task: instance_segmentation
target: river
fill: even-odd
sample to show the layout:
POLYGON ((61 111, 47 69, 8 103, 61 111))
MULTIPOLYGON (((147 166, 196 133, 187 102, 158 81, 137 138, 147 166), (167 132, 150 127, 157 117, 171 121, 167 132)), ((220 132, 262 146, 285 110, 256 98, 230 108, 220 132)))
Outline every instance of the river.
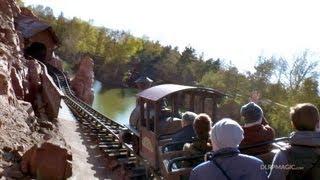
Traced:
POLYGON ((122 124, 127 124, 132 110, 134 109, 136 101, 135 94, 136 96, 137 91, 136 89, 124 88, 114 88, 104 87, 101 82, 95 80, 94 85, 94 95, 95 95, 93 103, 93 108, 97 110, 101 113, 110 118, 122 124))

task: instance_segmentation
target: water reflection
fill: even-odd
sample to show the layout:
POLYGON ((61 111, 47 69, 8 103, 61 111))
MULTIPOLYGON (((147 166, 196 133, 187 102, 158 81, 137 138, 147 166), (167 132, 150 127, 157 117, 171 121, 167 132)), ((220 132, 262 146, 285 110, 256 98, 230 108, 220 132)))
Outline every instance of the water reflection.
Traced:
POLYGON ((94 92, 95 96, 93 104, 93 107, 100 112, 110 118, 122 124, 126 123, 127 125, 132 110, 134 109, 136 100, 135 96, 137 92, 137 90, 128 88, 111 88, 103 87, 100 81, 95 81, 94 86, 94 92))

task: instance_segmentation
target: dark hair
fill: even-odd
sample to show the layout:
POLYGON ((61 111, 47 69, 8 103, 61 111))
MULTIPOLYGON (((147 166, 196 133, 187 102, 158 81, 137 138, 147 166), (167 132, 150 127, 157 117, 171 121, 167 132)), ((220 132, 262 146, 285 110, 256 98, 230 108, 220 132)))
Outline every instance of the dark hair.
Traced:
POLYGON ((295 129, 301 131, 314 131, 316 126, 319 121, 319 112, 317 108, 317 107, 310 103, 300 103, 302 104, 298 104, 295 106, 290 108, 290 117, 292 122, 295 129))
POLYGON ((205 140, 209 138, 209 132, 211 128, 212 124, 212 121, 210 117, 206 114, 204 113, 200 113, 202 114, 197 115, 194 121, 193 126, 195 133, 199 139, 205 139, 205 140))
POLYGON ((263 112, 260 106, 254 103, 255 102, 251 102, 241 107, 240 114, 244 117, 245 123, 251 123, 256 122, 262 118, 263 116, 263 112))

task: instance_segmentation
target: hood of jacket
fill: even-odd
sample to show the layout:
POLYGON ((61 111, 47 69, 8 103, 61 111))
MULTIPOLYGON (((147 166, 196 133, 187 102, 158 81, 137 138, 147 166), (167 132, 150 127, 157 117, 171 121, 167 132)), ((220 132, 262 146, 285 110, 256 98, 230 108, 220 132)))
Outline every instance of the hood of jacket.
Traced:
POLYGON ((290 144, 295 145, 315 146, 316 146, 320 147, 320 132, 312 131, 298 131, 296 132, 291 133, 289 141, 290 144))

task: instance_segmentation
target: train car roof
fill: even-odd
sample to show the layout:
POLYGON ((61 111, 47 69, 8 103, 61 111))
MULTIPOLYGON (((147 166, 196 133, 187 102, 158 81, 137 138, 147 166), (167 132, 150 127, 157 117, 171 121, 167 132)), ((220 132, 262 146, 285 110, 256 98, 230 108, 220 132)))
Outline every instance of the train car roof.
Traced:
POLYGON ((154 86, 143 91, 137 94, 137 96, 153 101, 157 101, 162 98, 168 95, 172 94, 176 92, 188 90, 200 89, 205 90, 214 94, 216 94, 220 96, 224 96, 225 94, 213 89, 207 88, 198 87, 181 85, 173 84, 164 84, 160 85, 154 86))

